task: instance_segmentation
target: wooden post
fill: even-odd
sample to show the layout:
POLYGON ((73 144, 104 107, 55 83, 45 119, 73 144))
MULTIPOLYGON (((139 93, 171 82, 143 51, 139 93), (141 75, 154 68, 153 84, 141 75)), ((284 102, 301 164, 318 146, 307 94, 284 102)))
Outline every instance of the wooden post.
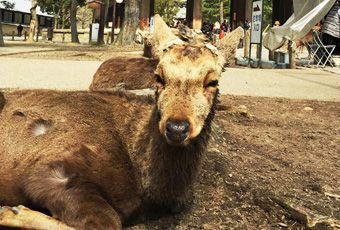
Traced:
POLYGON ((115 34, 114 35, 115 31, 114 33, 115 27, 115 22, 116 16, 115 18, 116 12, 116 0, 113 0, 112 11, 112 24, 111 39, 111 44, 115 43, 114 42, 114 38, 115 34))
POLYGON ((89 44, 93 43, 92 42, 92 22, 90 25, 89 38, 89 44))
POLYGON ((202 0, 194 0, 193 13, 193 29, 201 29, 202 25, 202 0))
POLYGON ((36 32, 36 42, 38 42, 39 34, 39 27, 37 25, 36 32))
POLYGON ((244 57, 249 57, 250 40, 250 29, 246 30, 245 29, 244 44, 244 57))
POLYGON ((150 5, 150 9, 149 14, 150 12, 149 16, 150 18, 154 16, 155 12, 155 6, 154 8, 155 3, 155 0, 150 0, 150 4, 148 5, 150 5))
POLYGON ((13 30, 12 32, 12 41, 14 41, 14 36, 15 32, 13 30))
POLYGON ((105 19, 105 5, 103 1, 102 2, 100 5, 100 22, 99 27, 98 38, 97 45, 101 45, 104 44, 104 35, 105 19))
POLYGON ((193 12, 194 0, 187 0, 186 5, 186 25, 191 28, 193 28, 193 23, 192 25, 193 19, 193 12))
POLYGON ((223 0, 220 0, 220 23, 223 23, 224 18, 224 14, 223 16, 224 11, 223 0))
POLYGON ((289 65, 290 69, 294 69, 296 68, 295 55, 295 48, 292 46, 294 45, 293 41, 289 40, 288 44, 289 58, 289 65))
MULTIPOLYGON (((105 43, 108 44, 109 44, 110 40, 110 37, 112 37, 110 33, 112 33, 108 31, 106 35, 105 43)), ((104 32, 104 34, 105 34, 105 33, 104 32)))
MULTIPOLYGON (((148 25, 150 15, 150 2, 151 4, 150 0, 142 0, 141 6, 140 19, 141 23, 148 24, 144 26, 147 26, 148 25)), ((143 29, 145 28, 140 28, 143 29)))
POLYGON ((186 7, 186 18, 187 26, 188 26, 193 29, 201 29, 202 25, 202 0, 187 0, 186 7))

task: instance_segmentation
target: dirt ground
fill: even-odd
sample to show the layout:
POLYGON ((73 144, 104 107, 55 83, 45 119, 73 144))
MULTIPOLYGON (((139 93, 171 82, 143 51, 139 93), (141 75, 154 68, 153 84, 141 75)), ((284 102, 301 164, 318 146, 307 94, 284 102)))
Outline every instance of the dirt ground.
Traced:
POLYGON ((222 96, 214 126, 215 131, 208 151, 203 162, 202 169, 194 189, 194 199, 190 208, 178 215, 170 216, 130 228, 133 229, 309 229, 335 229, 340 228, 340 125, 339 117, 340 113, 339 103, 269 98, 222 96))

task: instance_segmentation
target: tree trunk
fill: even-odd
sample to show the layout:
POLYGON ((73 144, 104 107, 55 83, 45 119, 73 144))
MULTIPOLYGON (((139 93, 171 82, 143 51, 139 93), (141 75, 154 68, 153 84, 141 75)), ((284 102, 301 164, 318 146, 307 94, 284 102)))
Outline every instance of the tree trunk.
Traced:
POLYGON ((135 38, 137 29, 139 24, 140 8, 140 4, 141 0, 126 0, 125 3, 125 8, 124 21, 121 33, 119 34, 118 43, 121 45, 130 45, 134 43, 135 38))
POLYGON ((29 33, 27 42, 32 43, 34 42, 34 38, 37 31, 37 28, 38 22, 36 10, 37 6, 37 0, 31 0, 31 5, 32 5, 30 10, 31 14, 31 18, 30 25, 29 33))
POLYGON ((66 27, 66 23, 68 14, 67 10, 68 11, 65 7, 66 7, 65 5, 61 11, 61 29, 65 29, 66 27))
POLYGON ((107 28, 108 26, 108 13, 110 4, 110 0, 105 0, 105 14, 104 21, 107 28))
POLYGON ((295 55, 295 50, 294 46, 293 41, 289 40, 288 44, 289 58, 289 68, 292 69, 296 69, 296 62, 295 58, 296 54, 295 55))
MULTIPOLYGON (((4 42, 3 37, 2 28, 1 17, 0 18, 0 47, 4 46, 4 42)), ((0 16, 2 15, 1 12, 1 8, 0 11, 0 16)))
POLYGON ((223 0, 220 0, 220 23, 222 23, 224 19, 224 18, 223 15, 224 17, 223 12, 224 12, 223 7, 223 0))
POLYGON ((70 15, 71 33, 71 42, 74 43, 79 43, 79 41, 77 29, 77 11, 78 1, 76 0, 72 0, 71 5, 70 11, 70 15))

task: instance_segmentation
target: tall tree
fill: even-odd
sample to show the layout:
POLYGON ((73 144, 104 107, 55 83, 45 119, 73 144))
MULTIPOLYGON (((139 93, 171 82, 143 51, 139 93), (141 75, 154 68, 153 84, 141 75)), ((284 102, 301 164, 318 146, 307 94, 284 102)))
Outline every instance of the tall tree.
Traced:
MULTIPOLYGON (((2 26, 1 17, 0 18, 0 47, 4 46, 4 42, 2 30, 2 26)), ((0 17, 2 15, 1 8, 0 9, 0 17)))
POLYGON ((79 43, 78 33, 77 30, 77 13, 78 1, 76 0, 71 0, 70 12, 70 16, 71 32, 71 42, 74 43, 79 43))
POLYGON ((180 8, 179 8, 182 3, 182 1, 180 0, 155 0, 155 13, 161 15, 163 19, 167 24, 171 24, 175 18, 175 17, 178 12, 180 8))
POLYGON ((31 7, 30 11, 31 13, 31 17, 29 33, 28 39, 27 41, 31 43, 34 42, 34 37, 36 33, 38 24, 37 14, 36 12, 37 4, 37 0, 31 0, 31 7))
MULTIPOLYGON (((9 1, 2 0, 1 2, 0 0, 0 5, 1 5, 6 9, 14 9, 15 5, 15 3, 7 2, 9 1)), ((3 46, 4 46, 4 42, 2 29, 1 14, 2 16, 1 7, 0 10, 0 47, 3 46)))
POLYGON ((78 7, 83 6, 84 6, 86 1, 84 0, 38 0, 40 6, 42 10, 55 15, 55 22, 56 24, 57 21, 59 25, 59 27, 55 26, 55 28, 66 28, 69 23, 71 30, 71 41, 74 43, 79 43, 79 41, 77 29, 77 13, 78 7), (58 22, 60 20, 61 22, 58 22))
POLYGON ((230 4, 231 0, 203 0, 203 4, 202 9, 203 18, 204 22, 211 23, 222 20, 221 19, 222 12, 221 9, 221 4, 223 4, 223 14, 224 18, 227 18, 230 13, 230 4))
POLYGON ((86 6, 82 6, 84 7, 78 8, 77 13, 77 22, 78 28, 80 28, 84 29, 89 28, 90 24, 92 23, 93 11, 87 7, 86 6))
POLYGON ((118 43, 122 45, 129 45, 133 44, 135 39, 136 33, 139 23, 140 8, 141 4, 141 0, 125 0, 125 5, 124 20, 123 24, 122 29, 118 37, 118 43))
POLYGON ((54 28, 56 29, 61 28, 62 12, 66 6, 67 7, 68 7, 67 2, 68 4, 68 0, 37 0, 38 4, 43 12, 46 12, 50 14, 53 14, 54 18, 54 28))
POLYGON ((3 1, 0 1, 0 5, 1 5, 6 9, 14 9, 15 7, 15 3, 10 2, 5 0, 1 0, 3 1))
POLYGON ((264 30, 267 25, 268 25, 272 26, 273 22, 272 21, 272 10, 273 12, 272 5, 272 0, 264 0, 263 3, 263 20, 262 25, 263 23, 263 28, 264 30))
POLYGON ((222 23, 224 19, 224 9, 223 0, 220 0, 220 13, 219 11, 220 17, 220 23, 222 23))

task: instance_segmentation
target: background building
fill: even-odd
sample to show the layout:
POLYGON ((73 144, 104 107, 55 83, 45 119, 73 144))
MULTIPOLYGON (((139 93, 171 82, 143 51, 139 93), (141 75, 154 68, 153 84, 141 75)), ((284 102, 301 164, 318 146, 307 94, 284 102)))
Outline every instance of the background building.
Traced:
MULTIPOLYGON (((13 31, 16 36, 17 34, 17 26, 21 24, 23 27, 22 35, 26 30, 28 34, 31 17, 31 14, 28 8, 28 11, 22 11, 6 9, 1 8, 1 16, 0 14, 2 24, 3 34, 6 35, 12 35, 13 31)), ((39 30, 43 28, 53 27, 53 17, 48 15, 46 15, 38 14, 39 30)))

